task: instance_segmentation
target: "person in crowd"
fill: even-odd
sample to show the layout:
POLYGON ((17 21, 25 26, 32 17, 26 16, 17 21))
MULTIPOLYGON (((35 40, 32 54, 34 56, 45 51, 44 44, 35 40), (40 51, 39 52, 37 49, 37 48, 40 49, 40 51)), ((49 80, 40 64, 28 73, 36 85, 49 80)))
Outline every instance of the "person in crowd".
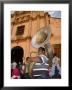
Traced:
POLYGON ((17 66, 17 64, 18 63, 14 62, 12 64, 12 79, 20 79, 20 72, 17 66))
POLYGON ((52 78, 57 78, 55 79, 59 78, 57 79, 61 78, 61 74, 60 76, 59 71, 56 65, 55 67, 54 76, 53 74, 52 78))
POLYGON ((20 75, 21 79, 25 79, 25 72, 26 68, 25 64, 23 64, 20 71, 20 75))
POLYGON ((26 67, 25 76, 26 79, 30 79, 29 72, 30 65, 31 61, 31 58, 29 57, 26 58, 26 64, 25 62, 26 67))
POLYGON ((45 49, 42 47, 41 46, 38 50, 38 56, 36 57, 37 61, 37 62, 34 63, 32 67, 32 78, 37 79, 48 79, 49 78, 48 71, 48 59, 45 55, 45 49))
POLYGON ((53 58, 52 61, 52 66, 50 74, 51 77, 55 77, 56 79, 56 75, 58 77, 59 76, 60 78, 61 74, 61 70, 60 63, 60 58, 57 57, 56 53, 55 53, 53 58))
POLYGON ((48 63, 48 59, 46 55, 45 54, 45 48, 41 47, 38 49, 38 56, 41 58, 43 63, 48 63))

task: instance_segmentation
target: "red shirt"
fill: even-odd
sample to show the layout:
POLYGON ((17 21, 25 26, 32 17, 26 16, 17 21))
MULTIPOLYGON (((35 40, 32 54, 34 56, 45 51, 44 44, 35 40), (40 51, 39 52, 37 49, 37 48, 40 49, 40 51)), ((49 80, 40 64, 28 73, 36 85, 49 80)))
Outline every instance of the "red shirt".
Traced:
MULTIPOLYGON (((20 76, 20 72, 18 68, 16 68, 12 70, 12 76, 20 76)), ((18 77, 14 78, 17 79, 17 78, 18 77)))

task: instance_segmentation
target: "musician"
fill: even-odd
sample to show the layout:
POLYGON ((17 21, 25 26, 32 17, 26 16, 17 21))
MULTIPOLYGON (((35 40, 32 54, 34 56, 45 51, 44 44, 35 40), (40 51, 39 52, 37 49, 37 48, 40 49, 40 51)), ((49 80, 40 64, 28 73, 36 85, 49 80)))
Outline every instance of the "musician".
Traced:
POLYGON ((48 63, 48 59, 45 54, 45 48, 41 47, 38 49, 38 52, 39 58, 40 56, 43 62, 44 63, 48 63))
POLYGON ((32 78, 37 79, 48 79, 49 75, 48 77, 48 59, 45 55, 45 49, 42 47, 41 46, 38 50, 37 62, 33 64, 35 65, 32 66, 32 78))

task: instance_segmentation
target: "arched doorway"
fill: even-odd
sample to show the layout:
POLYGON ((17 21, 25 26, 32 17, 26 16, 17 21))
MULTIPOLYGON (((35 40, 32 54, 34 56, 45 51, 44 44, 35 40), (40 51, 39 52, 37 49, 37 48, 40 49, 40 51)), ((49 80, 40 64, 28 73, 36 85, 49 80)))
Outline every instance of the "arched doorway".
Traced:
POLYGON ((14 62, 20 63, 18 62, 23 62, 23 58, 24 52, 23 48, 19 46, 15 46, 17 47, 13 47, 11 50, 11 62, 16 61, 14 62))

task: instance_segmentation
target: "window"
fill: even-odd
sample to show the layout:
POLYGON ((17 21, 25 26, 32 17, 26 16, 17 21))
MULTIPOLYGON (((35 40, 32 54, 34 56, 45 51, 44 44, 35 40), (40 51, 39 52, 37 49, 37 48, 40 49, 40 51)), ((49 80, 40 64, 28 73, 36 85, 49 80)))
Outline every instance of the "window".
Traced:
POLYGON ((23 26, 18 26, 17 28, 16 35, 23 35, 24 33, 25 25, 21 25, 23 26))

